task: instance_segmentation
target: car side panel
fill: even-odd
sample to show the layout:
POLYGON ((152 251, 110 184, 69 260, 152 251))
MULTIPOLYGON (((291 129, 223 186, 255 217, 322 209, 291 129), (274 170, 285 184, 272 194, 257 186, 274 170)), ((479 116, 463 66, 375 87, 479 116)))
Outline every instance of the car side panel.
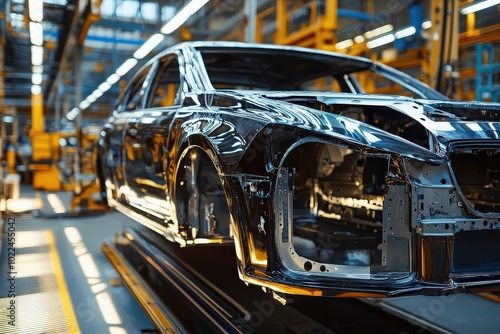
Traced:
POLYGON ((167 221, 171 220, 174 213, 170 210, 171 204, 171 197, 166 173, 168 161, 167 157, 169 153, 167 146, 171 124, 178 107, 144 110, 140 116, 129 119, 124 140, 131 142, 130 152, 125 163, 127 171, 127 182, 135 197, 130 204, 136 209, 148 213, 150 217, 159 223, 165 225, 167 221))

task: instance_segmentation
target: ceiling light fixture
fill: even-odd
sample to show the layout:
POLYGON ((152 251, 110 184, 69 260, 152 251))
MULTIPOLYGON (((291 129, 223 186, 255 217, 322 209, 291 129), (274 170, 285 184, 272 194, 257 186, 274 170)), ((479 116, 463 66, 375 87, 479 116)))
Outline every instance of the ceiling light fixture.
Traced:
POLYGON ((96 89, 92 94, 92 97, 93 95, 96 99, 101 97, 103 94, 104 93, 100 90, 96 89))
POLYGON ((43 26, 41 23, 31 22, 30 21, 29 26, 30 40, 32 44, 38 46, 42 46, 43 44, 43 26))
POLYGON ((28 3, 29 11, 29 16, 31 20, 31 21, 38 22, 42 22, 43 20, 43 0, 29 0, 29 5, 28 3))
POLYGON ((44 5, 43 0, 28 0, 28 12, 31 22, 29 22, 29 31, 31 46, 32 79, 31 95, 38 95, 42 94, 42 89, 41 85, 43 80, 42 73, 43 75, 43 59, 44 55, 43 42, 43 26, 41 23, 43 20, 43 9, 44 5))
POLYGON ((108 84, 112 85, 116 83, 120 78, 120 76, 115 73, 116 74, 113 74, 109 77, 108 78, 106 81, 108 84))
POLYGON ((167 23, 161 28, 161 33, 166 34, 170 34, 179 28, 183 24, 195 13, 205 5, 209 0, 193 0, 185 6, 167 23))
POLYGON ((98 87, 98 91, 99 90, 104 93, 105 92, 111 88, 111 84, 107 83, 108 82, 104 82, 98 87))
POLYGON ((92 95, 90 95, 85 99, 90 103, 92 103, 96 101, 97 99, 94 95, 90 94, 92 95))
POLYGON ((487 1, 483 1, 469 4, 461 8, 460 13, 464 15, 465 15, 479 11, 500 4, 500 0, 485 0, 487 1))
POLYGON ((429 20, 422 23, 422 29, 428 29, 432 27, 432 22, 429 20))
POLYGON ((43 66, 41 65, 33 65, 32 68, 32 73, 43 73, 43 66))
POLYGON ((31 90, 32 95, 37 95, 41 94, 42 90, 41 86, 39 85, 32 85, 31 90))
POLYGON ((386 24, 388 25, 385 25, 364 33, 363 36, 367 39, 373 38, 392 31, 393 30, 393 26, 390 24, 386 24))
POLYGON ((43 48, 40 46, 32 45, 31 48, 31 53, 32 65, 39 66, 43 64, 43 48))
POLYGON ((342 41, 335 44, 336 49, 340 50, 343 49, 347 48, 353 45, 354 43, 352 39, 349 39, 342 41))
POLYGON ((81 111, 76 107, 72 109, 66 116, 67 119, 71 121, 74 120, 79 113, 81 111))
POLYGON ((143 58, 147 55, 157 46, 162 42, 165 37, 163 34, 157 33, 149 38, 133 55, 134 58, 141 59, 143 58))
POLYGON ((416 33, 416 31, 415 27, 412 26, 405 28, 394 33, 396 39, 400 39, 403 38, 408 37, 416 33))
POLYGON ((14 119, 12 116, 6 115, 4 116, 3 117, 3 122, 6 123, 13 123, 14 119))
POLYGON ((43 78, 42 79, 42 74, 40 73, 32 73, 32 83, 35 85, 41 85, 43 78))
POLYGON ((395 40, 395 36, 393 34, 389 34, 372 40, 368 42, 367 42, 366 46, 370 49, 378 47, 392 42, 395 40))
POLYGON ((129 72, 138 62, 138 60, 134 58, 131 58, 126 61, 117 69, 115 73, 120 76, 122 76, 129 72))
POLYGON ((361 35, 359 35, 354 38, 354 42, 359 43, 361 43, 365 41, 365 38, 361 35))
POLYGON ((82 101, 79 105, 79 109, 82 110, 83 110, 89 107, 90 106, 90 102, 87 100, 82 101))
MULTIPOLYGON (((209 0, 193 0, 179 10, 179 11, 172 19, 163 26, 160 32, 150 37, 133 55, 133 57, 124 62, 111 76, 96 89, 92 95, 96 98, 98 98, 103 95, 103 93, 110 89, 112 85, 116 83, 120 78, 126 74, 138 63, 138 59, 142 59, 164 40, 165 36, 162 34, 170 34, 176 30, 190 18, 195 13, 203 7, 209 0), (101 95, 97 96, 96 97, 96 93, 101 95)), ((79 106, 82 110, 86 108, 90 105, 88 97, 87 100, 82 101, 79 106)))

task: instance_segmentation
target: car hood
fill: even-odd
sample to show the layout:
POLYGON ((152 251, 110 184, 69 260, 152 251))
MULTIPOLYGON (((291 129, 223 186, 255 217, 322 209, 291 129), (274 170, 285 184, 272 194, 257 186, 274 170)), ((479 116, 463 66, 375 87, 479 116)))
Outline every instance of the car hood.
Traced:
MULTIPOLYGON (((398 111, 414 119, 436 136, 449 141, 457 139, 478 139, 491 138, 498 139, 500 127, 500 104, 484 102, 460 102, 417 99, 401 96, 369 95, 360 95, 339 93, 325 94, 311 93, 300 95, 308 98, 315 97, 317 101, 326 105, 343 105, 386 106, 398 111)), ((262 97, 278 100, 288 99, 279 93, 273 94, 261 94, 262 97)), ((289 99, 298 96, 290 93, 289 99)))
POLYGON ((233 91, 229 94, 235 96, 246 103, 246 110, 255 116, 269 123, 290 125, 328 135, 367 147, 387 152, 391 152, 436 164, 441 163, 445 155, 448 144, 453 141, 476 140, 498 140, 500 136, 500 105, 492 103, 474 102, 458 102, 415 99, 402 96, 368 95, 340 93, 308 92, 233 91), (345 106, 357 106, 363 108, 375 107, 380 108, 389 108, 406 115, 422 125, 434 138, 437 145, 431 149, 420 146, 397 135, 386 131, 362 121, 328 111, 330 109, 345 106))

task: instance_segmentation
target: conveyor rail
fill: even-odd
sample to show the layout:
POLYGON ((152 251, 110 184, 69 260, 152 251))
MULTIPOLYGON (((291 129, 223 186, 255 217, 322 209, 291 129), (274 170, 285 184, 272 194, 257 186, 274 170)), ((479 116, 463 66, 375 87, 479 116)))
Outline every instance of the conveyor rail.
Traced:
POLYGON ((165 310, 165 309, 157 299, 154 294, 150 292, 146 285, 135 270, 128 264, 126 260, 121 257, 114 247, 106 243, 101 246, 101 249, 113 266, 131 292, 140 304, 157 329, 159 333, 168 334, 178 333, 178 331, 173 324, 176 321, 173 319, 169 319, 169 314, 165 310))
MULTIPOLYGON (((179 332, 220 333, 277 333, 304 332, 330 333, 377 332, 406 332, 411 333, 450 332, 435 323, 392 307, 382 299, 365 302, 356 299, 316 298, 300 296, 293 296, 295 302, 290 305, 282 306, 259 288, 254 286, 246 286, 239 280, 235 267, 234 250, 229 246, 199 246, 183 248, 166 240, 156 233, 146 228, 138 227, 124 229, 121 239, 115 244, 116 250, 110 246, 103 246, 105 253, 109 247, 114 249, 130 271, 136 273, 141 277, 135 278, 139 285, 147 286, 146 291, 153 291, 154 298, 164 305, 165 317, 180 328, 179 332)), ((136 285, 133 278, 127 285, 136 285)), ((140 304, 148 306, 147 298, 142 298, 147 301, 140 304)))
MULTIPOLYGON (((110 258, 111 262, 118 261, 124 262, 123 257, 130 263, 129 267, 139 268, 139 274, 144 275, 140 279, 136 278, 127 282, 128 274, 119 273, 131 290, 135 288, 134 280, 140 281, 142 285, 154 286, 158 284, 162 286, 161 292, 155 299, 161 299, 171 314, 156 315, 150 316, 153 323, 158 324, 155 318, 174 318, 179 327, 183 326, 182 332, 191 332, 200 328, 209 328, 216 332, 244 333, 236 319, 244 319, 248 316, 248 312, 222 291, 201 277, 197 277, 193 275, 174 259, 146 240, 145 236, 138 234, 135 230, 127 228, 123 233, 123 240, 115 245, 122 259, 110 258), (192 320, 196 322, 193 326, 192 320), (192 314, 186 317, 188 313, 192 314)), ((146 308, 150 305, 146 302, 141 302, 140 298, 145 299, 140 292, 138 300, 146 308)), ((102 245, 105 253, 112 249, 109 245, 102 245)), ((159 322, 159 330, 164 327, 164 323, 159 322)), ((122 265, 112 264, 121 269, 122 265)), ((146 311, 148 315, 152 312, 146 311)))

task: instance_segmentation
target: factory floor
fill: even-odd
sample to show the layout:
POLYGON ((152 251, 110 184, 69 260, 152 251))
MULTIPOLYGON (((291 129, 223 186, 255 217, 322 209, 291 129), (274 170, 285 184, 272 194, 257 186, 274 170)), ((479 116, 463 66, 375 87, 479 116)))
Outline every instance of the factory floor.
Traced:
MULTIPOLYGON (((127 226, 136 227, 140 225, 118 212, 93 213, 72 215, 69 211, 72 194, 67 192, 53 192, 35 191, 29 186, 21 186, 19 199, 0 202, 1 227, 0 250, 0 334, 10 333, 90 333, 95 334, 156 333, 155 327, 104 254, 100 248, 103 243, 113 244, 117 235, 127 226)), ((335 310, 333 315, 321 315, 321 323, 332 322, 332 332, 362 333, 376 325, 386 328, 385 332, 394 332, 394 328, 401 328, 397 333, 499 333, 500 299, 497 294, 458 294, 447 296, 410 296, 382 299, 364 299, 364 303, 343 299, 315 299, 302 303, 299 297, 292 307, 309 316, 335 310), (381 314, 390 314, 396 318, 385 323, 381 314), (365 314, 358 320, 351 320, 359 312, 365 314), (394 325, 397 319, 403 319, 407 324, 394 325), (354 311, 346 306, 356 302, 354 311), (358 322, 358 330, 351 329, 358 322), (340 324, 345 317, 345 324, 340 324)), ((253 313, 252 297, 239 301, 253 313)), ((247 291, 230 295, 235 298, 246 296, 247 291)), ((238 279, 234 286, 249 289, 238 279)), ((205 273, 203 277, 210 278, 213 273, 205 273)), ((195 266, 201 270, 207 263, 195 266)), ((229 285, 225 285, 220 289, 228 289, 229 285)), ((256 297, 268 297, 257 293, 256 297)), ((220 275, 220 270, 215 272, 215 276, 220 275)))
POLYGON ((114 237, 124 226, 137 224, 118 212, 110 212, 99 215, 75 216, 68 213, 72 196, 69 192, 51 192, 35 191, 29 186, 21 186, 20 198, 1 203, 3 220, 0 256, 0 333, 100 333, 120 334, 131 333, 154 333, 154 327, 127 287, 123 286, 115 270, 100 249, 102 242, 113 242, 114 237))

